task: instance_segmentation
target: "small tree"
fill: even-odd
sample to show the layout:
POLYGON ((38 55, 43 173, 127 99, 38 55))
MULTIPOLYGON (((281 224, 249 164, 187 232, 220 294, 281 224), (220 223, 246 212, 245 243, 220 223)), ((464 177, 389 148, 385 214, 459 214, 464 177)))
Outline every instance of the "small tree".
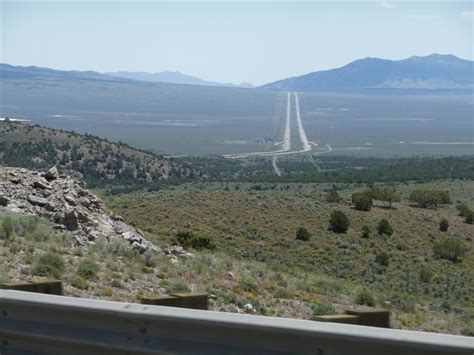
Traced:
POLYGON ((373 203, 371 195, 365 192, 360 192, 362 193, 356 193, 352 194, 352 201, 354 204, 356 210, 365 211, 369 211, 372 207, 373 203))
POLYGON ((410 195, 409 200, 417 204, 423 208, 436 207, 442 204, 449 204, 450 200, 449 191, 433 190, 413 190, 410 195))
POLYGON ((338 210, 333 210, 330 216, 329 223, 329 230, 331 230, 337 233, 344 233, 348 230, 350 223, 349 219, 346 214, 342 211, 338 210))
POLYGON ((385 206, 389 208, 392 208, 392 204, 395 202, 400 202, 401 198, 394 188, 386 187, 371 187, 367 192, 370 194, 373 199, 378 200, 384 202, 385 206))
POLYGON ((463 217, 467 216, 466 215, 470 210, 470 208, 464 203, 459 203, 456 207, 456 208, 458 211, 459 216, 463 217))
POLYGON ((446 232, 447 231, 449 227, 449 223, 448 223, 447 219, 444 218, 440 221, 439 226, 439 230, 443 232, 446 232))
POLYGON ((433 247, 434 254, 438 257, 455 262, 460 260, 464 255, 467 250, 466 246, 462 240, 455 238, 449 237, 435 243, 433 247))
POLYGON ((381 219, 378 224, 377 229, 377 230, 380 235, 384 234, 390 236, 393 234, 393 229, 388 220, 386 219, 381 219))
POLYGON ((337 191, 338 190, 332 189, 326 193, 326 201, 330 203, 336 203, 340 201, 341 199, 337 191))
POLYGON ((296 233, 296 239, 299 240, 305 241, 309 241, 310 237, 310 234, 308 230, 302 227, 299 227, 296 233))

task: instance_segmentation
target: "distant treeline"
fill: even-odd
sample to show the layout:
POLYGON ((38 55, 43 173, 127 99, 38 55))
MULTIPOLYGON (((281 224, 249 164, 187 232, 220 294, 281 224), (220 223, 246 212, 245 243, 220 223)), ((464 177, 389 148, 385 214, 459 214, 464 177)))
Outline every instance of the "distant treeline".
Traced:
MULTIPOLYGON (((199 170, 203 169, 211 178, 206 181, 232 182, 237 183, 243 182, 276 184, 281 183, 352 183, 363 184, 382 183, 425 182, 447 179, 453 179, 470 180, 474 179, 474 156, 435 158, 411 158, 395 159, 373 158, 338 157, 327 157, 317 162, 322 171, 318 173, 314 165, 303 161, 289 161, 279 163, 280 169, 293 172, 279 177, 274 173, 270 160, 260 159, 249 161, 244 160, 240 161, 212 157, 188 158, 183 161, 195 168, 193 162, 197 163, 199 170)), ((172 180, 113 187, 106 192, 115 195, 139 190, 156 191, 181 184, 196 181, 192 178, 172 180)))
POLYGON ((282 161, 278 166, 283 172, 288 171, 279 177, 274 174, 268 174, 244 178, 240 180, 259 182, 296 182, 303 183, 307 182, 336 183, 364 183, 387 182, 406 182, 410 181, 425 182, 442 179, 474 179, 474 154, 469 156, 436 158, 402 158, 398 159, 390 158, 361 158, 338 156, 320 158, 317 163, 323 171, 318 172, 313 164, 300 161, 282 161))

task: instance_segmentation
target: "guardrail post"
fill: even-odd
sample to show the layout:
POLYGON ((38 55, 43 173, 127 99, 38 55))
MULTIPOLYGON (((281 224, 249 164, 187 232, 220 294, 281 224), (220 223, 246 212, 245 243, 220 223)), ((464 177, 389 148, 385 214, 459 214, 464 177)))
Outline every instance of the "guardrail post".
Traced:
POLYGON ((180 307, 184 308, 204 310, 208 310, 208 293, 174 293, 170 296, 178 297, 180 301, 180 307))
POLYGON ((390 328, 390 312, 386 310, 377 308, 359 308, 347 310, 344 312, 348 315, 359 316, 359 325, 371 326, 375 327, 390 328))
POLYGON ((48 279, 46 280, 41 280, 37 279, 39 280, 26 281, 8 282, 0 284, 0 289, 4 289, 15 290, 19 291, 32 292, 56 295, 63 295, 62 281, 48 279))
POLYGON ((177 297, 172 296, 168 295, 157 295, 159 296, 146 297, 142 297, 141 299, 141 303, 144 304, 162 306, 176 307, 180 307, 180 299, 177 297))
POLYGON ((326 322, 338 323, 349 324, 355 324, 355 325, 359 324, 359 318, 358 316, 350 315, 324 315, 320 316, 316 316, 311 319, 315 321, 326 322))
POLYGON ((163 306, 175 307, 192 309, 207 310, 208 308, 208 293, 174 293, 170 295, 161 295, 149 297, 141 297, 141 303, 145 304, 163 306))

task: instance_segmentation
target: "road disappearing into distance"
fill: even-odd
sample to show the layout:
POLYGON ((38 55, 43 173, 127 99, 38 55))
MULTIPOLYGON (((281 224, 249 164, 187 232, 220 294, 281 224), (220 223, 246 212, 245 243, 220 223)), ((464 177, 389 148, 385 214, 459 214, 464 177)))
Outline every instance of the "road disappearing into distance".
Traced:
MULTIPOLYGON (((281 176, 281 172, 277 165, 277 160, 278 156, 287 155, 307 153, 312 150, 313 146, 308 139, 302 122, 299 101, 298 92, 293 93, 295 105, 296 118, 296 122, 298 129, 299 138, 301 143, 301 149, 297 150, 291 150, 291 93, 288 91, 287 96, 286 115, 281 145, 281 149, 272 151, 231 154, 223 155, 225 158, 236 159, 248 158, 254 156, 264 156, 273 157, 272 163, 275 173, 279 176, 281 176)), ((317 153, 318 155, 330 152, 332 150, 329 145, 326 145, 327 151, 317 153)), ((320 171, 319 167, 313 161, 312 156, 310 159, 319 171, 320 171)))
POLYGON ((303 149, 301 150, 304 152, 311 151, 312 148, 307 138, 307 136, 303 126, 302 123, 300 111, 299 100, 298 95, 295 91, 294 93, 295 101, 296 112, 296 116, 299 134, 303 149))

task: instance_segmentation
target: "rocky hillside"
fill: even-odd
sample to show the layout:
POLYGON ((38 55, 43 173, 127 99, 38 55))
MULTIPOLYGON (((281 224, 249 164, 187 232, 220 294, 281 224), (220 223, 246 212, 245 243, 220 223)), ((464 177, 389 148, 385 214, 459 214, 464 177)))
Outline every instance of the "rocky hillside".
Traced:
POLYGON ((165 158, 154 153, 135 149, 123 143, 114 143, 102 138, 36 126, 6 120, 0 122, 0 165, 30 168, 45 170, 52 166, 57 166, 59 170, 83 179, 90 185, 94 186, 113 183, 118 184, 131 184, 141 182, 149 182, 162 179, 179 178, 204 178, 202 174, 189 167, 165 158))
POLYGON ((133 249, 141 253, 150 249, 158 251, 152 244, 145 239, 139 231, 123 222, 121 217, 107 210, 101 200, 84 188, 82 183, 68 176, 59 174, 57 169, 53 168, 45 172, 30 171, 22 168, 0 168, 0 211, 39 216, 51 221, 56 229, 70 231, 77 245, 84 245, 100 239, 112 240, 118 238, 127 240, 133 249))

